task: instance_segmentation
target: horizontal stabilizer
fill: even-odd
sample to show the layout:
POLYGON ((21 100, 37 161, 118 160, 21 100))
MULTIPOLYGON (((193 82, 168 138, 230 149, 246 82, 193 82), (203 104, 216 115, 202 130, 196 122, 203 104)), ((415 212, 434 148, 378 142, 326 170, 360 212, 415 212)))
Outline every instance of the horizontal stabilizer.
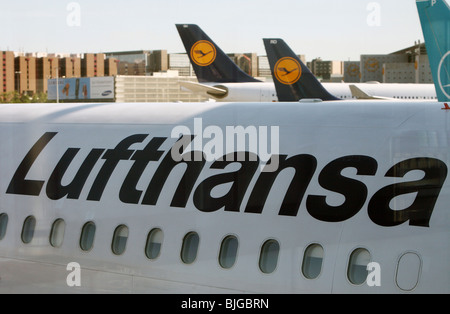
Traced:
POLYGON ((357 99, 374 100, 392 100, 392 98, 376 96, 370 95, 355 85, 349 85, 349 87, 351 91, 353 97, 357 99))
POLYGON ((189 90, 193 92, 200 93, 206 93, 213 96, 217 97, 221 97, 225 96, 228 92, 226 89, 205 85, 200 83, 192 82, 184 81, 186 82, 179 82, 180 86, 189 90))

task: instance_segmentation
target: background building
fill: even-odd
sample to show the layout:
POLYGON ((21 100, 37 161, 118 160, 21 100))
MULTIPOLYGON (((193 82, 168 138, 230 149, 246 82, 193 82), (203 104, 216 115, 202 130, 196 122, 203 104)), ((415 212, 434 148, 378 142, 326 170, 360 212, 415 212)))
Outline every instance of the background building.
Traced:
POLYGON ((36 90, 39 91, 44 91, 44 92, 48 90, 48 79, 55 78, 59 77, 59 64, 60 59, 55 57, 43 57, 37 59, 36 64, 36 90))
POLYGON ((178 71, 179 75, 182 76, 195 76, 195 74, 192 66, 188 56, 186 53, 178 53, 176 54, 169 54, 168 57, 168 68, 171 70, 178 71))
POLYGON ((109 52, 105 54, 107 58, 112 58, 117 60, 117 74, 120 75, 143 76, 150 75, 157 72, 165 72, 169 69, 168 64, 169 63, 167 51, 165 50, 142 50, 138 51, 129 51, 109 52))
POLYGON ((362 55, 360 64, 361 70, 361 82, 376 81, 384 83, 433 83, 430 67, 426 50, 425 44, 416 43, 415 45, 393 53, 385 55, 362 55))
POLYGON ((343 78, 343 62, 339 61, 324 61, 319 58, 312 60, 308 65, 311 71, 316 77, 325 81, 336 81, 340 82, 343 78))
POLYGON ((259 75, 258 72, 258 61, 257 54, 255 53, 235 53, 231 54, 227 54, 230 59, 242 69, 245 73, 253 77, 257 77, 259 75))
POLYGON ((361 72, 361 82, 367 82, 372 81, 383 82, 383 70, 384 64, 406 64, 408 59, 406 55, 400 54, 395 54, 393 55, 361 55, 361 60, 360 64, 361 72))
POLYGON ((87 53, 82 60, 81 65, 81 71, 82 77, 99 77, 104 76, 104 70, 105 54, 99 53, 100 54, 87 53))
POLYGON ((3 51, 0 53, 1 55, 2 65, 0 68, 0 75, 2 82, 2 87, 1 92, 4 93, 10 92, 14 91, 15 87, 14 78, 15 80, 15 69, 14 65, 15 59, 14 53, 9 51, 3 51))
POLYGON ((115 76, 115 101, 118 102, 203 102, 208 100, 208 97, 193 93, 189 91, 181 89, 179 83, 181 81, 185 81, 198 82, 196 77, 179 76, 177 71, 169 71, 168 73, 160 74, 155 73, 155 76, 115 76))
POLYGON ((21 94, 25 93, 31 96, 39 92, 47 93, 48 89, 48 80, 53 78, 96 77, 110 76, 117 75, 117 63, 115 60, 105 59, 105 54, 93 54, 89 53, 84 55, 54 54, 42 53, 20 53, 8 51, 1 51, 0 53, 2 64, 0 71, 0 76, 2 80, 2 87, 0 93, 4 93, 16 91, 21 94))
MULTIPOLYGON (((16 91, 30 95, 40 92, 48 93, 48 80, 56 78, 65 79, 80 79, 74 82, 85 82, 83 78, 114 77, 114 91, 106 91, 107 97, 114 93, 114 100, 131 102, 136 101, 148 102, 183 101, 207 101, 206 96, 202 97, 183 90, 179 85, 179 81, 197 81, 187 53, 178 53, 168 54, 166 50, 140 50, 103 53, 69 54, 21 53, 6 51, 0 52, 2 63, 0 74, 2 81, 1 93, 16 91)), ((315 76, 324 81, 346 82, 351 83, 375 81, 383 83, 433 83, 432 77, 425 45, 418 42, 413 46, 385 55, 362 55, 360 61, 326 61, 316 58, 307 64, 315 76)), ((258 79, 271 81, 272 77, 267 56, 259 56, 255 53, 234 53, 228 55, 243 71, 258 79)), ((298 56, 306 64, 305 55, 298 56)))
POLYGON ((258 59, 258 76, 260 77, 264 77, 271 78, 271 71, 269 62, 267 56, 259 56, 258 59))
POLYGON ((36 77, 36 57, 20 56, 15 58, 15 73, 17 76, 16 85, 16 89, 20 94, 25 93, 31 95, 37 92, 36 77))
POLYGON ((343 78, 344 82, 349 83, 359 83, 361 79, 360 62, 361 61, 344 61, 343 64, 343 78))
POLYGON ((77 56, 73 56, 69 57, 65 57, 61 59, 60 60, 60 77, 72 78, 75 77, 81 77, 81 58, 77 56))
POLYGON ((429 61, 428 56, 425 51, 425 55, 423 54, 416 55, 415 67, 416 73, 416 78, 415 83, 423 84, 424 83, 433 83, 433 79, 432 75, 429 61))

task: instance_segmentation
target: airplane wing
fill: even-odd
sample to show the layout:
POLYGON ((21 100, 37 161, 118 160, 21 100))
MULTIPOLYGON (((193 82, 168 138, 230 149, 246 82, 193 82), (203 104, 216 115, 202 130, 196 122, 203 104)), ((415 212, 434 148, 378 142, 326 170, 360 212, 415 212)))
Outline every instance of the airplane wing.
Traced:
POLYGON ((387 97, 375 96, 367 94, 367 93, 359 88, 355 85, 349 85, 350 91, 351 89, 352 96, 358 99, 362 99, 379 100, 393 100, 393 98, 387 97))
POLYGON ((183 81, 185 82, 179 82, 180 86, 189 90, 193 92, 202 93, 206 93, 210 95, 218 97, 225 96, 228 92, 226 89, 210 86, 199 83, 193 82, 183 81))

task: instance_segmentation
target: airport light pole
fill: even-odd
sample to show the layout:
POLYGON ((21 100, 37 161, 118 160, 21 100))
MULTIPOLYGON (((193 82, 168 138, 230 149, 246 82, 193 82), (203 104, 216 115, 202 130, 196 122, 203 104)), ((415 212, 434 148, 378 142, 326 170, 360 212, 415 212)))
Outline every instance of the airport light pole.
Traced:
POLYGON ((56 103, 59 103, 59 67, 57 67, 56 70, 56 103))

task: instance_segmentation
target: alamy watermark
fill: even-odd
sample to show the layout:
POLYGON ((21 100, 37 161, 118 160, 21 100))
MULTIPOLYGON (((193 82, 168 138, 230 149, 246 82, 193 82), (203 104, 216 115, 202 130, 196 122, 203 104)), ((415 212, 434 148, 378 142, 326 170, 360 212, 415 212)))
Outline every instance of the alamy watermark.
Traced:
POLYGON ((366 281, 367 285, 370 287, 380 287, 381 285, 381 268, 380 264, 375 262, 370 262, 367 266, 368 275, 366 281))
POLYGON ((377 27, 381 26, 381 4, 377 2, 371 2, 367 4, 366 10, 370 12, 367 17, 367 25, 371 27, 377 27))
POLYGON ((177 139, 186 135, 192 135, 194 140, 178 141, 178 145, 174 145, 171 151, 171 155, 174 161, 192 161, 192 154, 195 162, 205 160, 210 162, 226 160, 231 162, 236 161, 257 161, 258 156, 260 161, 267 164, 261 165, 261 172, 273 172, 277 170, 279 165, 279 126, 226 126, 224 130, 221 126, 211 125, 204 127, 202 118, 194 118, 193 130, 186 126, 182 125, 174 127, 171 133, 171 137, 177 139), (197 152, 199 153, 189 154, 185 152, 197 152))
POLYGON ((69 27, 80 27, 81 25, 81 6, 79 3, 75 2, 71 2, 67 4, 66 9, 69 12, 66 18, 66 22, 69 27))
POLYGON ((66 270, 71 272, 67 275, 66 280, 66 282, 69 287, 80 287, 81 285, 81 268, 80 264, 75 262, 72 262, 67 265, 66 270))

